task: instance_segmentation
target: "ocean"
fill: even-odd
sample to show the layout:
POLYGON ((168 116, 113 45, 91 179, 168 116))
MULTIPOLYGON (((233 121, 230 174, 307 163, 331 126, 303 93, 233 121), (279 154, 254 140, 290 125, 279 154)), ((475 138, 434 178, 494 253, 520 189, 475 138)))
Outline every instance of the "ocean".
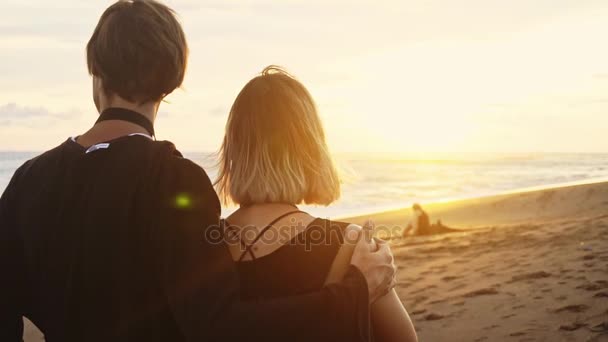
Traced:
MULTIPOLYGON (((339 154, 335 156, 343 178, 342 194, 341 199, 329 207, 301 206, 315 216, 335 218, 406 207, 416 202, 424 203, 476 197, 503 193, 534 187, 552 186, 566 183, 608 179, 608 154, 583 154, 538 153, 534 154, 445 154, 415 155, 375 154, 339 154)), ((3 191, 15 170, 24 162, 38 154, 26 152, 0 152, 0 190, 3 191)), ((216 174, 212 154, 204 153, 186 153, 186 156, 205 168, 213 180, 216 174)), ((224 215, 229 214, 235 208, 224 208, 224 215)))

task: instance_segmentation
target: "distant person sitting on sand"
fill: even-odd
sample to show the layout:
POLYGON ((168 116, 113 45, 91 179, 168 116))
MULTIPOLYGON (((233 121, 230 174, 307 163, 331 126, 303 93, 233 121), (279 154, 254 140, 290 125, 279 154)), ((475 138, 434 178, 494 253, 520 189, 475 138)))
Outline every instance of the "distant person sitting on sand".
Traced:
POLYGON ((428 215, 417 202, 412 207, 413 213, 413 217, 404 232, 402 236, 415 235, 425 235, 429 233, 430 229, 430 220, 428 215))
POLYGON ((430 219, 428 213, 417 203, 412 206, 413 213, 413 217, 403 233, 403 236, 424 235, 442 234, 445 233, 460 232, 460 230, 451 228, 444 225, 441 220, 437 220, 436 224, 430 224, 430 219))

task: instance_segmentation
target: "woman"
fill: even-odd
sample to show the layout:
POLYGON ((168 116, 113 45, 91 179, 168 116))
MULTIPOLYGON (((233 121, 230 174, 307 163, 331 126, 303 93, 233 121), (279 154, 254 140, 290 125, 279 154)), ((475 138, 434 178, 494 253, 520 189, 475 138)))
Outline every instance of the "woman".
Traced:
MULTIPOLYGON (((235 203, 240 207, 225 220, 226 235, 241 278, 243 299, 270 298, 306 292, 321 288, 324 284, 339 280, 349 266, 352 253, 361 229, 357 226, 314 217, 297 209, 296 205, 303 203, 329 205, 339 197, 340 187, 338 175, 327 148, 323 129, 313 99, 304 86, 279 67, 269 66, 242 89, 231 109, 220 154, 220 166, 216 186, 224 203, 235 203)), ((378 341, 417 341, 410 318, 393 289, 388 294, 374 302, 371 309, 374 339, 378 341)))

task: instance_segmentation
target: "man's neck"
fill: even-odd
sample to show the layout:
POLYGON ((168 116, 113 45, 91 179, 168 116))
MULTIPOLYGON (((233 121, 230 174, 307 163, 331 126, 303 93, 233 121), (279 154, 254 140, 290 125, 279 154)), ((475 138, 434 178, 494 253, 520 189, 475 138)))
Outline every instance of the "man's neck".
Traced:
POLYGON ((130 110, 138 113, 146 117, 153 123, 155 122, 156 116, 160 103, 156 102, 147 102, 142 104, 131 102, 121 98, 122 97, 113 96, 112 99, 99 108, 100 115, 105 109, 110 108, 122 108, 130 110))
MULTIPOLYGON (((77 140, 78 144, 87 147, 103 142, 109 141, 120 137, 132 134, 148 134, 145 128, 130 122, 118 120, 110 120, 97 123, 85 133, 79 136, 77 140)), ((159 104, 150 102, 142 104, 133 103, 120 98, 115 97, 109 102, 99 107, 100 115, 106 108, 122 108, 134 111, 144 116, 154 123, 159 104)))

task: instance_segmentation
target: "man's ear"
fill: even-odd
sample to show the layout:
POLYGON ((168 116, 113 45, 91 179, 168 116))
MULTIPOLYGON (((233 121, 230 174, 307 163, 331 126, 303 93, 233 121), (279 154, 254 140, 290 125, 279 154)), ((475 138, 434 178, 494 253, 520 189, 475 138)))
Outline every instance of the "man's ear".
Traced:
POLYGON ((103 81, 100 77, 93 75, 92 76, 93 99, 99 114, 107 107, 110 102, 112 95, 107 93, 104 86, 103 81))
POLYGON ((101 113, 101 96, 100 91, 103 87, 102 88, 100 84, 101 82, 99 78, 93 75, 92 78, 92 94, 94 103, 98 112, 101 113))

